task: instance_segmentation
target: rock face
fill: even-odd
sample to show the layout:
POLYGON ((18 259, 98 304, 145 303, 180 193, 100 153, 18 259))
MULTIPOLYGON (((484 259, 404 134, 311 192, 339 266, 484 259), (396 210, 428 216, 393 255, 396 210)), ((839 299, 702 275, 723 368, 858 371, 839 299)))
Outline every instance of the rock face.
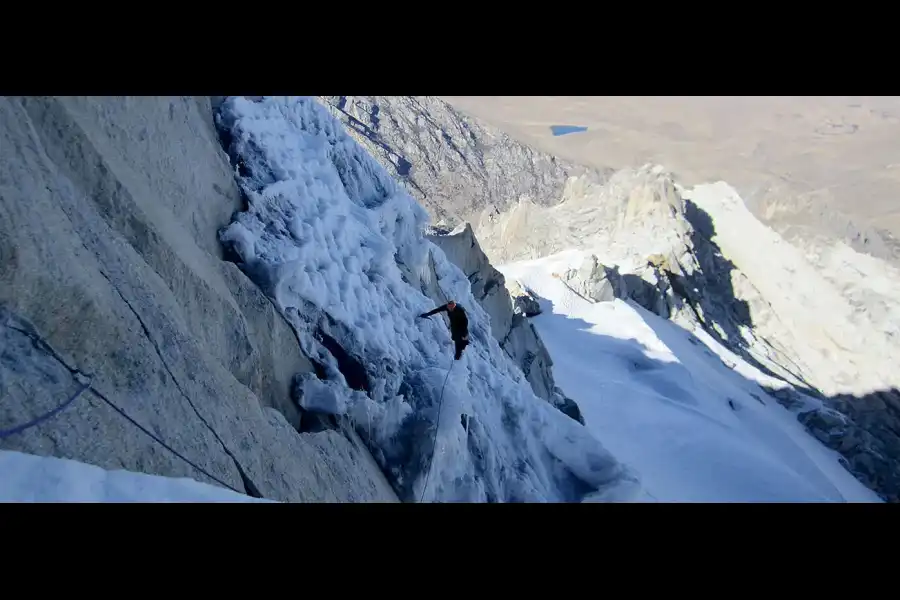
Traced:
POLYGON ((120 411, 216 478, 242 493, 283 501, 396 501, 396 496, 353 432, 344 429, 298 434, 300 414, 290 397, 294 375, 312 371, 312 363, 301 354, 296 335, 260 290, 236 266, 223 260, 217 231, 243 203, 213 126, 208 98, 0 98, 0 397, 0 430, 27 422, 70 397, 86 380, 91 383, 70 406, 46 422, 0 440, 0 448, 73 459, 103 467, 194 479, 220 486, 137 428, 120 411))
POLYGON ((581 176, 568 178, 558 203, 548 207, 526 200, 515 203, 503 214, 487 214, 474 226, 490 259, 496 264, 538 258, 574 248, 584 248, 589 244, 605 250, 611 260, 603 260, 609 264, 617 264, 623 268, 643 263, 648 253, 667 253, 682 244, 684 237, 690 234, 690 228, 684 216, 685 208, 671 175, 661 167, 648 165, 637 169, 622 169, 603 181, 581 176))
POLYGON ((476 222, 483 212, 494 213, 502 211, 521 198, 527 198, 541 206, 551 205, 558 202, 567 179, 574 175, 581 175, 593 181, 602 181, 609 173, 585 168, 518 143, 503 133, 456 110, 444 101, 434 97, 390 96, 328 96, 319 98, 346 127, 349 133, 400 181, 405 184, 409 192, 430 214, 434 222, 452 228, 464 221, 476 222))
POLYGON ((492 266, 483 252, 470 225, 465 223, 446 235, 430 235, 426 237, 440 248, 451 262, 461 269, 471 283, 472 294, 491 317, 491 329, 495 339, 502 340, 510 330, 512 316, 511 301, 505 287, 505 277, 492 266))
MULTIPOLYGON (((895 389, 875 392, 862 397, 843 395, 826 399, 825 407, 799 413, 799 419, 814 436, 827 446, 843 455, 843 465, 862 482, 890 502, 900 502, 900 409, 900 390, 895 389)), ((779 402, 786 403, 780 397, 779 402)))
MULTIPOLYGON (((564 413, 583 424, 583 418, 576 403, 563 395, 555 383, 552 374, 552 360, 532 324, 526 320, 527 315, 514 310, 515 305, 506 287, 505 277, 491 265, 481 248, 470 225, 466 222, 448 234, 426 236, 442 250, 449 260, 461 269, 470 280, 473 295, 490 317, 492 334, 516 365, 520 366, 536 395, 550 402, 564 413)), ((537 302, 532 297, 529 306, 533 309, 537 302)), ((523 305, 529 301, 520 301, 523 305)))

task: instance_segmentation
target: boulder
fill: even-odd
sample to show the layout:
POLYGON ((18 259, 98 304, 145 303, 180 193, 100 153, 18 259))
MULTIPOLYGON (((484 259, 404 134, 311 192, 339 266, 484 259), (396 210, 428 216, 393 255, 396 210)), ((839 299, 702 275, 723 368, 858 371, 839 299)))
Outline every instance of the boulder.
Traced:
POLYGON ((532 292, 523 286, 517 281, 507 282, 507 290, 512 300, 513 306, 513 313, 516 315, 521 315, 527 318, 541 314, 542 310, 538 299, 532 292))

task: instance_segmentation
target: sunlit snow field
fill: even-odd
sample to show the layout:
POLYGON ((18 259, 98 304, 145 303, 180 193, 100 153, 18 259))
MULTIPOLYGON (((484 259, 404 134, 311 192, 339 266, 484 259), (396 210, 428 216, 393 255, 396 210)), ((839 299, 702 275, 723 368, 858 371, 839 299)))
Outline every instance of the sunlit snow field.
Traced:
POLYGON ((551 274, 580 263, 579 256, 570 252, 542 259, 497 267, 509 279, 517 279, 540 297, 544 313, 532 319, 554 361, 553 370, 558 385, 580 405, 588 428, 616 457, 639 472, 644 500, 666 502, 878 502, 882 501, 840 465, 837 456, 808 434, 794 415, 763 393, 756 381, 775 385, 776 381, 747 364, 701 332, 692 333, 632 303, 619 300, 594 304, 579 297, 551 274), (736 367, 732 370, 723 363, 723 358, 736 367))

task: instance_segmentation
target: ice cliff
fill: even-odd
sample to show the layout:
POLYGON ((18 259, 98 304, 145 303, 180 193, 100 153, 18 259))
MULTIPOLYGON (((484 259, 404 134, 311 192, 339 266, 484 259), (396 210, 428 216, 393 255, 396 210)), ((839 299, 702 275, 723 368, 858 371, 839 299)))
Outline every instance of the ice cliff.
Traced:
POLYGON ((586 498, 627 499, 635 492, 637 481, 580 424, 538 396, 492 334, 490 317, 473 295, 470 281, 425 234, 428 214, 344 129, 328 110, 313 99, 230 99, 221 106, 217 122, 247 198, 247 205, 220 234, 232 257, 272 300, 297 333, 303 351, 314 363, 316 374, 296 378, 296 401, 309 412, 346 416, 366 442, 403 500, 480 501, 575 501, 586 498), (447 325, 439 319, 417 320, 415 316, 452 297, 469 311, 471 343, 461 361, 453 362, 447 325))

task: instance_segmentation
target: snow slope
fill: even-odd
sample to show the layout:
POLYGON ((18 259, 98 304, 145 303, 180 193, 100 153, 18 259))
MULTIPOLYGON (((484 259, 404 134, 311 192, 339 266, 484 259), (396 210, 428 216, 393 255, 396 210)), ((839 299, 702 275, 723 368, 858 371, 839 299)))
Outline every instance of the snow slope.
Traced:
POLYGON ((569 251, 540 259, 509 264, 498 268, 509 280, 517 279, 542 298, 543 313, 532 319, 554 360, 553 372, 558 385, 579 404, 588 428, 614 455, 640 473, 644 500, 666 502, 878 502, 882 501, 838 463, 838 456, 805 432, 796 416, 767 396, 756 382, 780 388, 785 383, 759 372, 700 331, 696 335, 628 301, 592 303, 576 295, 551 274, 579 264, 581 253, 569 251))
POLYGON ((322 381, 309 377, 298 380, 297 399, 302 406, 349 416, 404 500, 463 501, 577 501, 587 496, 626 500, 636 494, 637 480, 586 429, 537 396, 491 335, 488 317, 472 296, 468 279, 423 235, 428 215, 320 104, 309 98, 266 98, 257 102, 233 97, 222 104, 217 122, 248 198, 248 210, 238 213, 220 236, 244 271, 257 281, 296 329, 304 352, 318 362, 322 381), (460 362, 452 361, 450 334, 442 317, 420 320, 415 317, 452 296, 469 312, 471 343, 460 362), (470 415, 468 432, 463 428, 461 414, 470 415))
POLYGON ((173 478, 136 473, 123 470, 107 471, 102 468, 72 460, 40 456, 12 451, 0 451, 0 502, 243 502, 271 502, 263 499, 257 499, 219 487, 202 483, 186 478, 173 478))

